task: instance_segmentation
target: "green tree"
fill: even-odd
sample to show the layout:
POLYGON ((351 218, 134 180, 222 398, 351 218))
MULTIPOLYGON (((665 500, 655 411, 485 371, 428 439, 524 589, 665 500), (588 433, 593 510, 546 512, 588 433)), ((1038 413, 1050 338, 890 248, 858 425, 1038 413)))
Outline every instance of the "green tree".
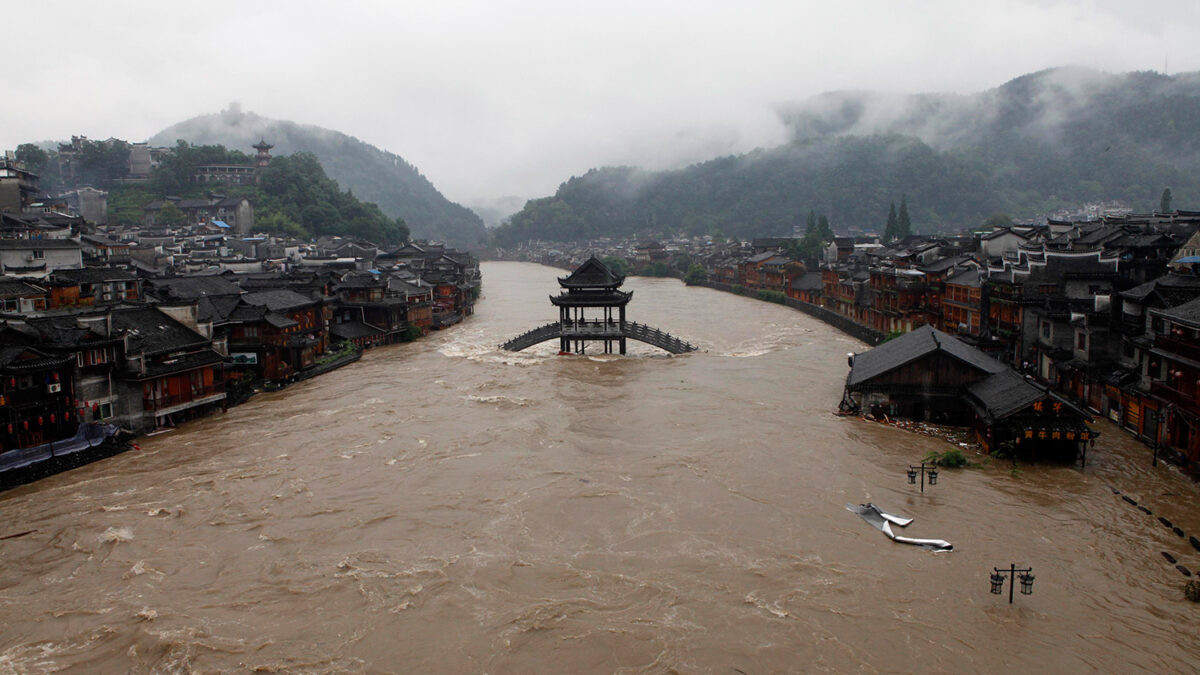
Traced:
POLYGON ((685 278, 685 283, 689 284, 695 284, 707 281, 707 273, 704 267, 697 263, 692 263, 688 269, 685 278))
POLYGON ((49 158, 48 153, 36 145, 31 143, 26 143, 18 146, 15 152, 15 157, 17 161, 22 163, 30 171, 36 173, 40 173, 45 166, 49 158))
POLYGON ((817 225, 817 217, 815 211, 810 210, 807 218, 806 230, 806 234, 813 233, 815 232, 817 225))
POLYGON ((628 265, 625 259, 621 258, 621 257, 609 255, 604 257, 602 261, 615 275, 626 275, 628 272, 628 265))
POLYGON ((835 235, 828 219, 823 213, 818 217, 817 233, 823 240, 827 241, 834 238, 835 235))
POLYGON ((1008 215, 1004 213, 998 213, 992 215, 982 222, 982 226, 986 229, 993 230, 999 227, 1008 227, 1014 224, 1013 219, 1008 215))
POLYGON ((912 227, 908 209, 906 195, 902 195, 902 199, 897 218, 897 235, 902 238, 910 235, 912 227))
POLYGON ((1173 197, 1170 187, 1164 189, 1160 198, 1160 206, 1159 213, 1170 213, 1172 210, 1172 201, 1173 197))
POLYGON ((180 226, 186 224, 187 221, 186 214, 173 203, 167 202, 160 211, 156 219, 156 224, 167 226, 180 226))
POLYGON ((898 224, 896 208, 894 201, 892 201, 890 206, 884 233, 884 241, 890 241, 895 238, 898 228, 898 224))

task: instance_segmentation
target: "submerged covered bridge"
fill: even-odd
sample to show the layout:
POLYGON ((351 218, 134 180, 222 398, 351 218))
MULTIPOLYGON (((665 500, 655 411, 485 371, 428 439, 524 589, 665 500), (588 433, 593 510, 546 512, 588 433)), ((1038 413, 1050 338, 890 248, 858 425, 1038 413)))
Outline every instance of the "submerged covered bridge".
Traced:
POLYGON ((626 353, 627 340, 632 339, 647 343, 674 354, 696 351, 695 346, 669 334, 642 324, 626 321, 625 308, 632 297, 632 292, 619 291, 625 276, 615 274, 593 255, 568 277, 560 277, 558 281, 563 290, 556 296, 550 296, 551 303, 559 308, 559 321, 536 328, 512 339, 502 345, 504 350, 519 351, 548 340, 559 339, 561 353, 585 353, 588 343, 599 342, 603 344, 603 353, 626 353))

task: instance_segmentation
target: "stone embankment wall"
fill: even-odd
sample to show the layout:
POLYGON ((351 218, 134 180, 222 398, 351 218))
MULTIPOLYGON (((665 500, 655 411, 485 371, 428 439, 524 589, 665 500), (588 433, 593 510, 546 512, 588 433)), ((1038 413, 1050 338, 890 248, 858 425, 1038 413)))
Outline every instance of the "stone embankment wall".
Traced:
MULTIPOLYGON (((786 297, 785 304, 789 307, 801 311, 830 325, 839 330, 872 346, 880 344, 886 336, 880 332, 863 325, 824 307, 786 297)), ((736 293, 732 285, 711 281, 705 281, 693 284, 731 293, 736 293)), ((755 290, 746 288, 745 297, 754 298, 755 290)))

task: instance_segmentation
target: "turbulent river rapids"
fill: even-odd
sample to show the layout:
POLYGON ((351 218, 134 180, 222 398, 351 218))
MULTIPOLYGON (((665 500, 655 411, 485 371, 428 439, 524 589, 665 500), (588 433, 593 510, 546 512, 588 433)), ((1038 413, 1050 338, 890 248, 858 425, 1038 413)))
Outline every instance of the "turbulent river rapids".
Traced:
POLYGON ((0 672, 442 672, 455 673, 714 672, 1195 672, 1200 666, 1200 606, 1183 599, 1185 577, 1163 554, 1200 573, 1200 553, 1159 519, 1200 537, 1200 490, 1105 420, 1086 467, 1005 464, 971 454, 978 467, 947 471, 923 493, 906 481, 905 468, 948 442, 835 413, 852 353, 866 346, 790 308, 661 279, 630 278, 628 316, 700 345, 701 351, 676 357, 633 342, 628 356, 557 356, 557 342, 510 354, 496 345, 557 316, 548 299, 563 271, 525 263, 484 263, 484 294, 466 322, 416 342, 370 350, 360 362, 140 442, 139 449, 0 494, 0 537, 33 529, 32 534, 0 540, 0 672), (904 535, 952 541, 952 553, 894 543, 844 506, 868 502, 914 520, 904 535), (1034 568, 1033 595, 991 595, 988 575, 1013 563, 1034 568))

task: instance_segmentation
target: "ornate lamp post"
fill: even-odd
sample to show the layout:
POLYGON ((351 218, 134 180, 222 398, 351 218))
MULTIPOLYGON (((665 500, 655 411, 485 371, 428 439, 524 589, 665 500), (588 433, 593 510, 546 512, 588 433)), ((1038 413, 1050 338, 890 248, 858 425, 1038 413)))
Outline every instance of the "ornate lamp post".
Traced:
POLYGON ((923 461, 919 467, 915 466, 909 465, 907 475, 909 484, 916 484, 919 472, 921 483, 921 491, 923 494, 926 481, 926 477, 928 477, 928 484, 932 486, 936 484, 938 476, 938 472, 935 465, 931 464, 927 466, 923 461))
POLYGON ((1017 568, 1014 562, 1007 571, 1000 568, 994 568, 994 573, 990 576, 991 588, 991 593, 998 595, 1002 593, 1006 577, 1009 581, 1009 602, 1013 603, 1015 585, 1019 580, 1022 595, 1032 595, 1032 586, 1035 578, 1032 574, 1032 568, 1017 568))

